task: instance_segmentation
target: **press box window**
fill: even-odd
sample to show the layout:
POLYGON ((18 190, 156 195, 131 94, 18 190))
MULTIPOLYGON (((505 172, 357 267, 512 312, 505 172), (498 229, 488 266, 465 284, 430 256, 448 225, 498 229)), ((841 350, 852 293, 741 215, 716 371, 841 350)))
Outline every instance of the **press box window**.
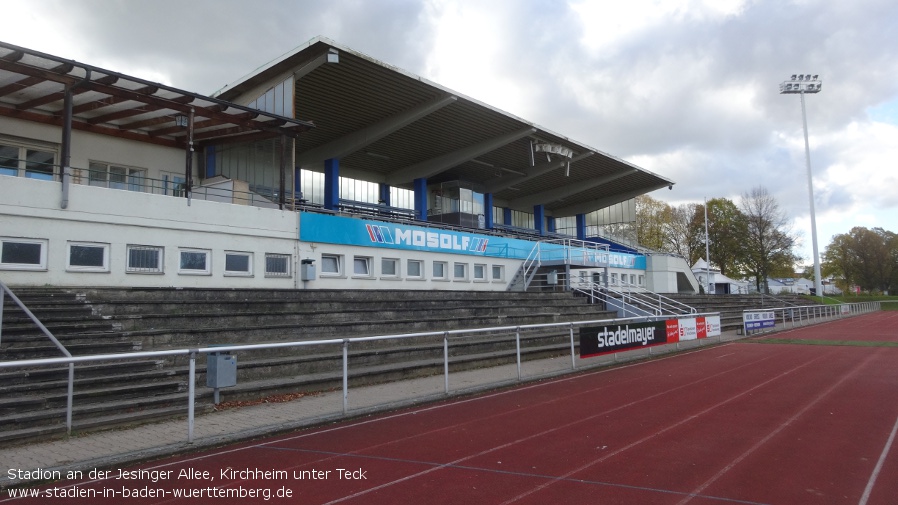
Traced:
POLYGON ((371 275, 370 268, 371 258, 367 257, 354 257, 353 264, 353 272, 354 276, 361 276, 366 277, 371 275))
POLYGON ((163 273, 163 248, 150 246, 135 246, 129 245, 127 248, 127 259, 126 272, 133 273, 163 273))
POLYGON ((265 258, 266 267, 265 274, 266 277, 290 277, 291 275, 290 265, 292 256, 290 255, 276 254, 270 254, 266 253, 265 258))
POLYGON ((418 260, 408 260, 407 265, 407 276, 410 278, 422 278, 423 274, 422 261, 418 260))
POLYGON ((385 277, 398 277, 399 261, 398 259, 388 258, 383 258, 381 261, 381 275, 385 277))
POLYGON ((70 242, 68 245, 68 259, 67 270, 71 271, 94 272, 109 272, 109 244, 83 243, 70 242))
POLYGON ((209 250, 191 249, 181 249, 179 252, 180 257, 179 262, 179 274, 196 275, 211 275, 210 254, 209 250))
POLYGON ((253 276, 253 254, 244 252, 233 252, 225 251, 225 270, 224 274, 227 276, 253 276))
POLYGON ((47 241, 35 239, 22 239, 0 238, 0 268, 8 270, 45 270, 47 267, 47 241))
POLYGON ((447 279, 447 263, 443 262, 435 261, 433 264, 433 279, 447 279))
POLYGON ((322 275, 327 275, 336 276, 341 274, 341 257, 336 255, 322 255, 321 262, 321 271, 322 275))

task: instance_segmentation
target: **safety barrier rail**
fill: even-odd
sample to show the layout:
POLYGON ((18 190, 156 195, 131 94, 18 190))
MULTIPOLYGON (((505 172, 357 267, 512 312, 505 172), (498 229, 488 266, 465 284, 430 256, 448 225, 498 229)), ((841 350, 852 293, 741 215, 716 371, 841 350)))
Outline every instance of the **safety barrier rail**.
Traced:
MULTIPOLYGON (((5 301, 5 296, 9 296, 10 298, 35 324, 67 358, 72 358, 71 354, 59 340, 54 336, 10 289, 6 284, 0 281, 0 343, 2 343, 3 310, 5 301)), ((68 372, 66 422, 67 433, 71 434, 72 422, 74 383, 74 362, 68 362, 69 367, 68 372)))
POLYGON ((776 327, 777 321, 781 322, 784 329, 790 324, 792 328, 854 315, 882 310, 879 301, 874 302, 846 303, 835 305, 814 305, 753 309, 743 311, 743 332, 747 335, 768 331, 776 327))
MULTIPOLYGON (((575 328, 585 326, 627 324, 662 321, 666 318, 648 317, 633 317, 558 323, 506 326, 472 329, 438 331, 350 338, 235 345, 219 345, 211 347, 173 349, 167 350, 78 356, 72 357, 35 359, 0 362, 0 369, 10 368, 43 367, 69 363, 72 378, 75 363, 117 361, 135 359, 185 356, 189 357, 188 388, 188 443, 192 443, 194 438, 196 391, 196 357, 203 354, 273 349, 296 348, 333 345, 342 347, 342 380, 343 414, 349 411, 349 345, 388 340, 405 340, 429 337, 443 337, 443 369, 445 394, 449 394, 450 337, 469 338, 480 334, 515 333, 517 380, 522 381, 521 333, 526 330, 567 329, 570 337, 570 370, 577 369, 575 334, 575 328)), ((67 414, 67 423, 71 425, 71 407, 67 414)), ((71 402, 72 382, 70 378, 70 397, 71 402)), ((627 351, 613 352, 615 361, 618 353, 627 351)), ((678 341, 676 348, 681 348, 678 341)), ((696 314, 689 317, 704 315, 696 314)))

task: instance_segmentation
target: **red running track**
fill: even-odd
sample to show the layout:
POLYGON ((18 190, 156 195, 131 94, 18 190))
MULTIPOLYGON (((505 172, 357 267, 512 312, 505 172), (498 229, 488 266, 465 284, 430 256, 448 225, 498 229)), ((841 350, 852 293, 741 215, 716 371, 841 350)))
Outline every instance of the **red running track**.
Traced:
MULTIPOLYGON (((395 504, 399 503, 456 504, 841 504, 882 505, 898 503, 898 441, 893 444, 898 426, 898 348, 749 343, 743 342, 716 346, 682 354, 305 431, 192 456, 143 465, 142 470, 175 471, 166 479, 119 480, 113 479, 57 483, 57 490, 116 493, 115 497, 18 499, 14 503, 164 504, 201 503, 395 504), (214 480, 178 480, 180 471, 207 472, 214 480), (156 498, 122 497, 122 488, 160 493, 156 498), (201 498, 175 498, 175 489, 189 489, 201 498), (246 471, 284 471, 264 477, 246 471)), ((886 311, 788 332, 790 338, 819 339, 821 335, 846 335, 861 327, 877 329, 887 341, 898 335, 898 319, 886 311)))

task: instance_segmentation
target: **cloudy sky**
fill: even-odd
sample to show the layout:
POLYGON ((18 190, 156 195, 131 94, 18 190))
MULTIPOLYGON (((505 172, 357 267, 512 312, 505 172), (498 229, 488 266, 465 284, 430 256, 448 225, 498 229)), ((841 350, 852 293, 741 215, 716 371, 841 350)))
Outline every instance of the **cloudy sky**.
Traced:
POLYGON ((823 91, 806 97, 820 253, 834 234, 847 232, 852 226, 881 227, 898 232, 898 3, 893 0, 696 0, 317 0, 119 0, 3 0, 6 22, 0 40, 208 95, 318 35, 328 38, 676 181, 674 191, 660 190, 651 195, 676 205, 720 196, 738 200, 743 192, 759 184, 774 194, 802 237, 801 255, 811 260, 811 237, 800 97, 778 94, 778 84, 797 72, 821 75, 823 91))

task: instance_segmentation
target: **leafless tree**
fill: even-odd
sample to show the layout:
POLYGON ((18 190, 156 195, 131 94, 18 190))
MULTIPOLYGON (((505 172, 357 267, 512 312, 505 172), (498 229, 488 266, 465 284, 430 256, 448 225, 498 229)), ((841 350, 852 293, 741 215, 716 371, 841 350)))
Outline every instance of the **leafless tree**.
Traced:
POLYGON ((758 186, 742 194, 741 208, 746 220, 745 255, 745 271, 755 278, 756 286, 759 291, 769 292, 767 280, 774 272, 791 271, 797 258, 793 252, 796 241, 788 219, 776 200, 764 187, 758 186))

